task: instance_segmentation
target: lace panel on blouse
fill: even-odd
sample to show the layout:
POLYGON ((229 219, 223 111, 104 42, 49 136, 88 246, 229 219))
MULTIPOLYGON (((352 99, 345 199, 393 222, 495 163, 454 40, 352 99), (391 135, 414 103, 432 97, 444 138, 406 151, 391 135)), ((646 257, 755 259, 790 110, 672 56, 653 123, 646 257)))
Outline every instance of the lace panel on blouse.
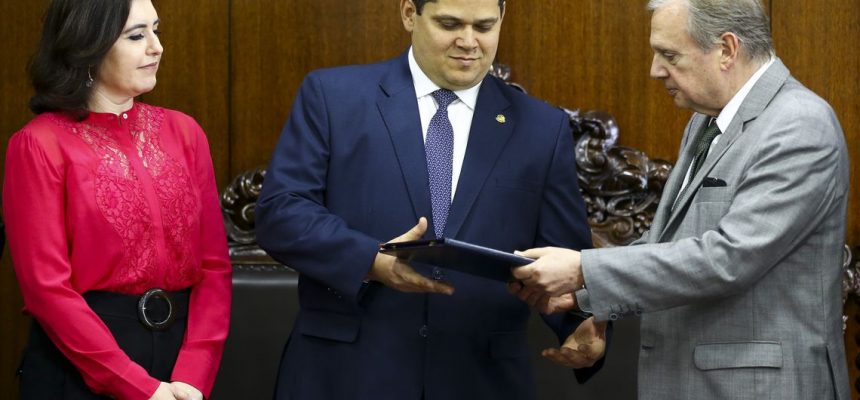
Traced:
POLYGON ((187 287, 197 281, 200 274, 198 259, 193 251, 190 235, 195 225, 195 218, 199 216, 199 202, 191 180, 185 168, 162 149, 161 130, 165 110, 139 103, 137 117, 129 122, 129 129, 139 157, 151 181, 159 202, 165 241, 165 250, 168 265, 161 266, 159 260, 152 212, 139 177, 114 135, 102 126, 56 118, 54 119, 89 145, 100 159, 95 178, 95 200, 104 217, 122 239, 124 255, 123 265, 118 265, 112 277, 119 284, 116 289, 123 292, 139 293, 151 288, 154 283, 163 282, 166 290, 174 290, 187 287))

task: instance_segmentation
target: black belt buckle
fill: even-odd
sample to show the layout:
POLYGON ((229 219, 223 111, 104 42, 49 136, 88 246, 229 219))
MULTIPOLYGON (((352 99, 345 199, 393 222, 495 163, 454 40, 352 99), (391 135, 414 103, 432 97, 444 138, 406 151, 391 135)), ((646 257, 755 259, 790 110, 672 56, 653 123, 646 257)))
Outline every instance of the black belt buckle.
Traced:
POLYGON ((162 289, 158 288, 153 288, 144 293, 140 298, 138 302, 138 314, 140 322, 146 327, 155 331, 162 331, 171 327, 176 319, 176 311, 174 302, 170 294, 162 289), (168 315, 163 321, 157 322, 151 320, 147 314, 147 305, 150 300, 156 298, 161 298, 168 304, 168 315))

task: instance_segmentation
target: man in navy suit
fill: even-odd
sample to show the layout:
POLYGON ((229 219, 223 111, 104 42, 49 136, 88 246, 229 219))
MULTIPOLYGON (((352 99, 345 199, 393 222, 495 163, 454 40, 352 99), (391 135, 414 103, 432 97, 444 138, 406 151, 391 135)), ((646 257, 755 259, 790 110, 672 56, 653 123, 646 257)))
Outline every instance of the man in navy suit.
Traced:
MULTIPOLYGON (((410 265, 378 252, 380 242, 445 236, 505 251, 551 245, 583 249, 591 245, 584 204, 579 193, 569 120, 562 112, 513 89, 488 74, 496 52, 504 11, 504 0, 400 0, 402 24, 412 36, 412 47, 398 58, 373 65, 349 66, 312 72, 304 80, 273 156, 257 207, 258 242, 274 258, 299 271, 300 310, 280 365, 276 399, 534 399, 535 388, 527 344, 528 305, 508 293, 504 283, 426 265, 410 265), (450 132, 447 161, 439 163, 436 134, 450 132), (442 109, 436 96, 444 91, 452 103, 442 109)), ((599 369, 605 333, 591 321, 567 314, 545 320, 565 343, 565 351, 576 351, 579 342, 588 342, 597 354, 583 354, 576 375, 582 381, 599 369)))

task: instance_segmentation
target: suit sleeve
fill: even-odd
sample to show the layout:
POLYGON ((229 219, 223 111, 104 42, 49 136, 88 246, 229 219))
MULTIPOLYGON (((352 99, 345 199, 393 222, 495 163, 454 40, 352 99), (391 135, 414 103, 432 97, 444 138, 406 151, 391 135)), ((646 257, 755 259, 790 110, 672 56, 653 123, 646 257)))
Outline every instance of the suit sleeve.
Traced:
POLYGON ((228 254, 225 231, 220 209, 219 201, 209 146, 204 133, 197 123, 189 119, 188 130, 192 132, 196 140, 194 163, 196 170, 192 172, 197 184, 197 189, 201 205, 200 222, 199 256, 201 264, 202 278, 193 286, 189 306, 187 331, 172 374, 172 380, 188 383, 198 389, 207 397, 212 390, 229 328, 232 286, 231 277, 232 269, 228 254))
POLYGON ((727 211, 713 228, 698 236, 690 237, 673 242, 586 251, 582 255, 583 272, 593 310, 599 320, 606 320, 614 309, 639 309, 647 313, 699 302, 705 302, 743 291, 754 284, 782 259, 799 248, 800 244, 839 206, 846 195, 847 169, 841 131, 831 110, 814 107, 798 108, 760 138, 742 170, 742 176, 727 211))
MULTIPOLYGON (((562 116, 559 126, 555 149, 544 189, 539 221, 538 234, 536 247, 553 246, 567 247, 576 250, 588 249, 592 247, 591 235, 587 219, 586 208, 578 186, 578 175, 576 170, 575 151, 572 134, 567 117, 562 116)), ((555 332, 561 344, 575 330, 583 320, 576 315, 563 313, 548 315, 540 315, 555 332)), ((602 368, 605 359, 601 359, 592 367, 575 370, 577 380, 582 384, 602 368)))
POLYGON ((258 242, 273 258, 299 271, 305 276, 321 282, 349 298, 357 300, 363 281, 371 267, 379 247, 379 241, 349 227, 343 219, 329 212, 325 205, 326 187, 330 149, 330 135, 326 100, 323 85, 314 75, 309 75, 301 85, 290 117, 283 130, 266 174, 262 192, 256 207, 256 227, 258 242))

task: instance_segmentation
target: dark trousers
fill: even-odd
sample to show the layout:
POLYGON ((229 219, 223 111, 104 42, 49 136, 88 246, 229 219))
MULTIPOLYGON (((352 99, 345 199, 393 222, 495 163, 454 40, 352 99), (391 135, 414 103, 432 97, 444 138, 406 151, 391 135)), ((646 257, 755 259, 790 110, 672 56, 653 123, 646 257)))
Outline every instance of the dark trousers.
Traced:
MULTIPOLYGON (((178 314, 176 321, 170 328, 162 331, 154 331, 147 328, 138 319, 136 303, 137 296, 132 296, 103 292, 89 292, 84 297, 90 306, 99 316, 109 329, 122 350, 136 363, 142 366, 152 377, 168 383, 185 334, 187 318, 187 303, 189 292, 185 290, 174 297, 178 314)), ((20 399, 25 400, 65 399, 70 400, 108 399, 108 397, 93 393, 84 382, 80 373, 52 342, 38 323, 34 320, 22 362, 18 372, 20 383, 20 399)), ((149 315, 159 318, 166 313, 167 306, 158 301, 147 307, 152 310, 149 315)))

